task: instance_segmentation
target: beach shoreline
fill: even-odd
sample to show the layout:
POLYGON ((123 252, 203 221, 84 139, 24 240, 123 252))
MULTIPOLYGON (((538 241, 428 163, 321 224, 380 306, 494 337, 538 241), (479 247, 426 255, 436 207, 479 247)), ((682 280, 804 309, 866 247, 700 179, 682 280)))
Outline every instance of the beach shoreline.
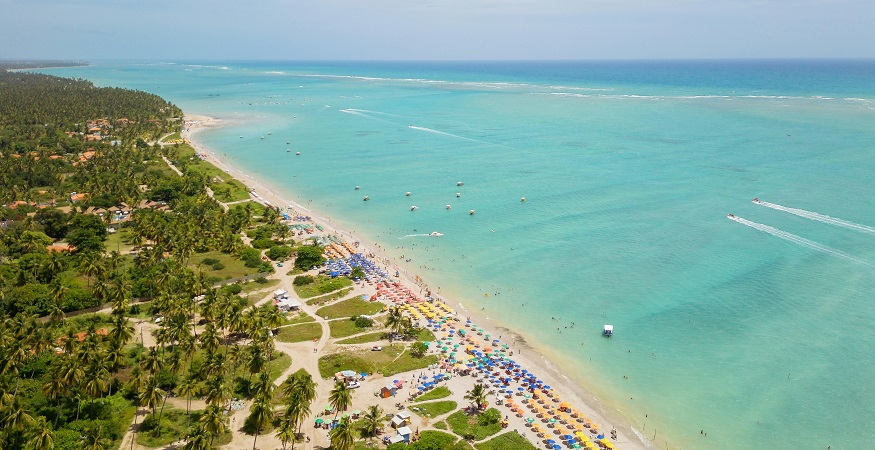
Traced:
MULTIPOLYGON (((551 353, 528 342, 524 336, 501 323, 472 308, 465 307, 463 303, 470 305, 475 303, 466 299, 448 298, 436 295, 442 301, 449 305, 460 315, 465 315, 480 326, 503 336, 510 335, 514 343, 510 349, 515 351, 513 358, 526 367, 537 367, 542 373, 541 378, 548 382, 561 397, 575 406, 601 426, 603 430, 616 429, 618 433, 617 446, 626 449, 649 449, 657 446, 642 433, 635 429, 619 410, 602 401, 586 388, 584 381, 564 374, 561 370, 561 358, 554 356, 550 358, 544 355, 551 353)), ((392 268, 398 268, 406 285, 428 290, 427 280, 417 281, 411 271, 380 248, 374 248, 321 212, 302 205, 291 193, 282 194, 267 180, 258 179, 237 168, 219 153, 198 140, 197 136, 206 130, 232 124, 219 118, 196 114, 186 113, 184 119, 186 126, 181 134, 204 159, 245 184, 257 196, 250 194, 251 200, 284 209, 287 207, 311 217, 325 227, 325 233, 338 235, 347 240, 362 243, 362 252, 375 254, 380 261, 391 261, 392 268)), ((529 437, 536 445, 540 443, 537 438, 529 437)))

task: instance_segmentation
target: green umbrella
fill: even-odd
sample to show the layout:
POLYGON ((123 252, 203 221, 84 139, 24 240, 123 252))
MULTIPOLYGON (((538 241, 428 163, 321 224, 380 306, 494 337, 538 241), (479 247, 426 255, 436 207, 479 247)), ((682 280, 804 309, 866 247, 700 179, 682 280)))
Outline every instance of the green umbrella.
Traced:
POLYGON ((361 414, 361 411, 359 410, 355 410, 353 413, 353 415, 357 415, 361 414))
POLYGON ((325 409, 325 411, 332 411, 332 408, 330 406, 326 406, 325 409))
POLYGON ((342 419, 349 418, 349 414, 343 414, 341 417, 342 419))
POLYGON ((321 424, 325 421, 321 418, 317 418, 315 421, 316 425, 321 424))

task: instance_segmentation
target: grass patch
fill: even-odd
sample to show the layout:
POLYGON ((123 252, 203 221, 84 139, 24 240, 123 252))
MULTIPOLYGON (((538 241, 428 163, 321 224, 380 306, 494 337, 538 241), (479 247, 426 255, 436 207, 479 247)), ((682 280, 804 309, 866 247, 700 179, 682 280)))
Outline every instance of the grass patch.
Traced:
POLYGON ((312 283, 300 286, 293 286, 295 291, 301 299, 316 297, 320 295, 327 294, 350 286, 354 283, 349 278, 343 277, 337 277, 333 278, 323 275, 315 276, 315 281, 312 283))
POLYGON ((360 328, 356 326, 355 322, 346 318, 334 320, 328 322, 330 329, 330 336, 333 338, 338 338, 345 337, 364 332, 368 330, 368 328, 360 328))
POLYGON ((319 365, 320 375, 324 378, 331 378, 338 370, 354 370, 358 372, 375 373, 380 373, 387 377, 395 374, 424 368, 439 361, 438 357, 434 355, 428 355, 421 358, 413 357, 410 352, 404 351, 407 346, 395 345, 384 347, 383 351, 375 352, 369 350, 345 352, 324 356, 319 359, 319 365))
POLYGON ((385 305, 379 302, 372 302, 361 299, 361 297, 354 297, 328 306, 323 307, 316 311, 316 314, 325 318, 334 318, 349 317, 363 315, 372 315, 385 309, 385 305))
POLYGON ((426 342, 432 342, 436 340, 436 337, 433 332, 424 328, 422 328, 416 331, 416 340, 426 342))
POLYGON ((294 311, 286 314, 285 316, 286 324, 291 325, 303 323, 312 322, 316 320, 313 317, 302 311, 294 311))
MULTIPOLYGON (((188 418, 185 410, 181 410, 166 406, 161 417, 160 435, 158 437, 157 416, 147 416, 143 421, 142 427, 136 436, 136 442, 141 445, 148 447, 163 447, 186 436, 189 432, 189 428, 187 428, 188 418)), ((193 431, 198 419, 203 411, 192 411, 191 416, 191 431, 193 431)))
POLYGON ((223 279, 236 278, 256 273, 258 272, 258 268, 250 268, 245 266, 244 262, 233 255, 217 251, 209 251, 211 252, 196 253, 189 259, 188 268, 196 272, 203 271, 206 276, 211 277, 217 277, 223 279), (206 259, 213 259, 225 266, 219 270, 214 270, 212 266, 207 266, 201 262, 206 259))
POLYGON ((331 302, 340 298, 344 297, 350 293, 354 288, 347 288, 329 295, 321 296, 306 301, 307 304, 316 306, 331 302))
POLYGON ((369 333, 357 336, 347 339, 336 342, 338 344, 355 344, 375 342, 382 341, 386 333, 381 331, 379 332, 369 333))
POLYGON ((474 446, 477 450, 502 450, 506 449, 533 450, 537 450, 537 447, 533 445, 530 441, 523 437, 518 433, 514 431, 511 431, 495 437, 485 442, 479 443, 474 446))
POLYGON ((131 242, 133 235, 132 228, 122 228, 114 233, 108 234, 105 244, 106 252, 117 251, 122 254, 126 254, 132 250, 134 246, 131 242))
POLYGON ((440 421, 433 424, 434 427, 441 430, 447 430, 448 427, 445 421, 440 421))
POLYGON ((314 322, 309 322, 281 328, 276 336, 276 339, 282 342, 289 342, 291 343, 308 341, 321 338, 322 334, 322 329, 321 324, 314 322))
POLYGON ((458 408, 458 404, 454 401, 438 401, 436 402, 424 403, 410 408, 422 417, 433 418, 450 412, 458 408))
POLYGON ((453 393, 445 386, 440 386, 426 393, 414 400, 416 402, 421 402, 438 399, 445 398, 451 395, 453 393))
POLYGON ((280 279, 268 279, 266 283, 260 283, 253 281, 247 282, 241 285, 241 294, 245 294, 257 292, 270 288, 274 287, 280 283, 280 279))
MULTIPOLYGON (((464 410, 460 410, 447 417, 446 421, 454 433, 466 439, 471 439, 477 441, 482 440, 501 431, 501 426, 500 421, 486 425, 480 425, 478 419, 483 414, 470 416, 464 410)), ((502 417, 501 412, 491 407, 488 411, 495 411, 498 417, 502 417)))

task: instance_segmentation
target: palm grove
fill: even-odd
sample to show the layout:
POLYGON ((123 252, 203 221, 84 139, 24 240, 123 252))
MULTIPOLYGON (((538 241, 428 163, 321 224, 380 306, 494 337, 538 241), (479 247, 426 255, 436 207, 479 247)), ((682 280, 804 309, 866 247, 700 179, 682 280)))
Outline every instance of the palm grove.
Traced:
MULTIPOLYGON (((252 307, 236 285, 214 287, 217 280, 191 259, 195 254, 208 251, 237 256, 256 272, 273 270, 261 259, 262 252, 244 243, 240 233, 269 243, 274 257, 284 257, 300 249, 288 238, 275 210, 248 203, 225 210, 206 193, 211 177, 183 164, 183 177, 169 171, 162 157, 177 159, 176 147, 149 144, 164 135, 180 130, 181 110, 155 95, 126 89, 98 88, 88 82, 42 75, 0 71, 0 298, 0 449, 100 449, 117 447, 132 421, 139 421, 136 431, 159 441, 167 432, 167 397, 202 398, 208 407, 195 411, 186 407, 184 434, 191 436, 185 448, 209 449, 229 440, 227 414, 233 397, 252 398, 247 426, 254 438, 272 426, 284 444, 293 444, 315 396, 315 384, 306 372, 297 373, 275 389, 270 365, 278 358, 270 333, 285 320, 274 307, 252 307), (88 207, 110 208, 116 205, 136 205, 147 200, 167 207, 159 209, 133 209, 129 219, 119 224, 137 251, 135 256, 105 247, 111 215, 85 214, 88 207), (131 316, 163 318, 155 335, 156 346, 145 347, 131 316), (102 138, 90 140, 89 120, 102 119, 102 138), (91 307, 108 309, 109 313, 73 313, 91 307), (148 416, 135 418, 136 407, 148 408, 148 416), (73 192, 90 194, 72 203, 73 192), (61 251, 53 248, 58 241, 69 245, 61 251), (272 406, 284 404, 277 413, 272 406)), ((340 428, 337 439, 347 439, 340 428)))

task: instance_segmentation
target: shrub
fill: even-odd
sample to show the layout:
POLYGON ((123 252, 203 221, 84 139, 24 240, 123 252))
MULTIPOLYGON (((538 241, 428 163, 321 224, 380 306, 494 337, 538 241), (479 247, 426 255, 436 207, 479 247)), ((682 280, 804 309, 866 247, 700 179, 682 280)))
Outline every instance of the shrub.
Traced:
POLYGON ((259 284, 267 284, 269 280, 265 277, 259 277, 255 279, 255 282, 259 284))
POLYGON ((373 326, 373 320, 367 317, 361 316, 355 316, 350 318, 355 324, 356 328, 368 328, 373 326))
POLYGON ((215 271, 217 271, 221 270, 225 268, 225 265, 219 262, 216 263, 212 265, 212 269, 215 271))
POLYGON ((267 253, 268 258, 272 260, 284 260, 288 258, 292 253, 292 249, 285 245, 275 245, 270 247, 267 253))
POLYGON ((417 341, 411 345, 410 350, 412 355, 418 358, 424 356, 428 349, 428 347, 422 341, 417 341))
POLYGON ((234 295, 239 294, 242 290, 242 286, 238 284, 230 284, 232 285, 227 285, 225 288, 228 292, 234 295))
POLYGON ((213 258, 205 258, 201 261, 203 265, 212 266, 220 262, 218 261, 220 260, 213 258))
POLYGON ((301 286, 311 284, 315 281, 315 277, 308 275, 297 276, 293 281, 293 285, 297 286, 301 286))
POLYGON ((140 314, 141 310, 141 306, 139 304, 135 304, 130 306, 129 310, 129 314, 131 315, 135 315, 140 314))
POLYGON ((259 249, 267 249, 273 246, 274 242, 268 238, 259 238, 261 239, 256 239, 251 242, 252 247, 259 249))
POLYGON ((497 423, 501 420, 501 414, 497 409, 492 408, 484 412, 478 416, 478 424, 482 426, 486 426, 491 425, 497 423))

